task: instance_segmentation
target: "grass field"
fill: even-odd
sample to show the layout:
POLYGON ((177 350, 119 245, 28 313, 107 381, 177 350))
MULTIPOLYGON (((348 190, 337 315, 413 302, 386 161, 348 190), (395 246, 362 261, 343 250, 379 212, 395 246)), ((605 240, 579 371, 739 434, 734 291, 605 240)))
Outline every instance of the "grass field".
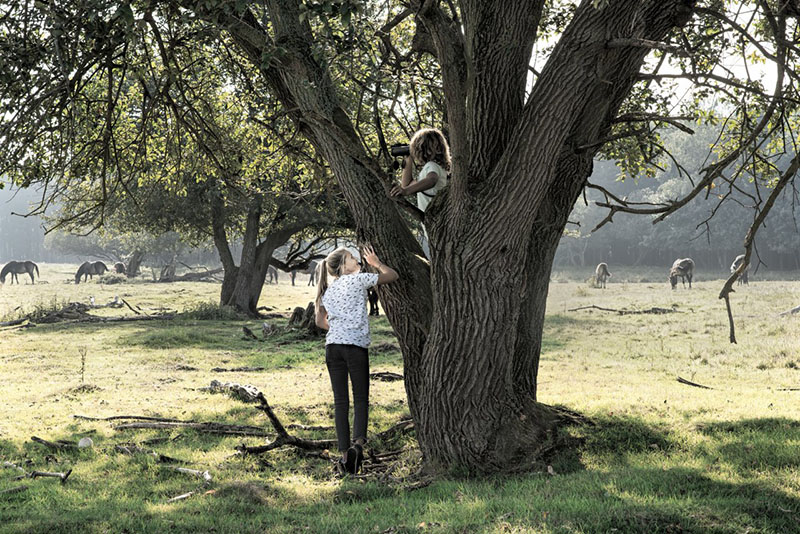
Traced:
MULTIPOLYGON (((581 412, 594 424, 564 428, 566 446, 536 472, 477 480, 445 476, 417 490, 413 473, 419 461, 412 435, 369 443, 374 451, 406 448, 387 481, 334 477, 329 461, 288 448, 245 459, 233 455, 238 444, 264 444, 265 438, 220 436, 192 430, 115 430, 116 421, 86 421, 72 416, 140 415, 257 426, 272 431, 264 415, 251 405, 200 390, 214 379, 255 385, 264 393, 284 424, 332 425, 332 396, 323 362, 323 343, 288 331, 264 342, 243 340, 243 324, 260 335, 260 322, 221 315, 215 320, 198 319, 218 297, 218 283, 67 284, 76 265, 41 265, 43 284, 0 287, 0 322, 71 301, 105 303, 118 296, 147 313, 196 311, 169 321, 42 325, 25 329, 0 328, 0 459, 31 471, 73 472, 65 485, 52 478, 14 480, 16 469, 0 467, 0 492, 25 484, 27 491, 0 494, 0 533, 119 533, 204 532, 227 533, 415 533, 419 532, 544 533, 777 533, 800 532, 800 316, 778 317, 778 313, 800 304, 800 281, 756 281, 732 295, 739 344, 729 344, 725 306, 717 297, 723 281, 699 279, 692 290, 670 290, 662 272, 631 272, 612 278, 606 290, 590 288, 579 273, 553 272, 539 378, 539 400, 581 412), (184 467, 210 472, 210 485, 142 454, 131 456, 117 452, 115 445, 156 439, 143 447, 187 462, 184 467), (92 437, 92 449, 53 451, 30 440, 33 435, 52 441, 92 437), (595 309, 570 310, 591 305, 617 309, 675 308, 675 313, 621 315, 595 309), (212 367, 265 367, 259 372, 213 372, 212 367), (168 499, 198 489, 191 498, 168 504, 168 499), (677 382, 677 376, 714 389, 702 389, 677 382)), ((402 382, 372 383, 370 432, 379 433, 407 415, 402 382)), ((402 372, 402 359, 384 316, 373 321, 372 370, 402 372)), ((304 277, 294 288, 283 275, 280 285, 265 285, 261 303, 283 314, 314 299, 304 277)), ((291 430, 304 438, 333 438, 332 430, 291 430)), ((96 315, 134 315, 130 310, 103 308, 96 315)), ((282 326, 286 319, 269 320, 282 326)))

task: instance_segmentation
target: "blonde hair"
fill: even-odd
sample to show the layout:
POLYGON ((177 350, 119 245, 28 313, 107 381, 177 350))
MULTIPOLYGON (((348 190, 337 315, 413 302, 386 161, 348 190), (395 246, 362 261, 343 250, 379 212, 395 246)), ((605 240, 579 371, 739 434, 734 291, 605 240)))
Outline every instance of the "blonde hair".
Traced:
POLYGON ((319 309, 322 297, 327 289, 328 285, 328 275, 337 278, 341 275, 341 270, 347 257, 352 254, 346 247, 340 247, 329 254, 317 267, 318 278, 317 285, 317 296, 315 302, 315 308, 319 309))
POLYGON ((424 164, 430 161, 438 163, 445 171, 449 171, 451 162, 449 148, 448 144, 443 134, 439 129, 432 128, 418 130, 412 138, 410 142, 410 153, 417 164, 424 164))

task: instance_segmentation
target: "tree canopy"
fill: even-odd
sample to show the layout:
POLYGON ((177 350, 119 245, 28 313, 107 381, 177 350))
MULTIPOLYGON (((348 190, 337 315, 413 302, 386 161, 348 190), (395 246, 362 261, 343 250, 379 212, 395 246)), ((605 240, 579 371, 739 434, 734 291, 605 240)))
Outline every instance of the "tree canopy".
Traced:
MULTIPOLYGON (((332 173, 351 212, 360 239, 371 242, 386 263, 398 267, 402 280, 378 290, 405 356, 405 384, 421 447, 429 466, 484 472, 522 467, 550 444, 558 416, 535 400, 547 284, 555 251, 575 201, 587 186, 601 191, 608 222, 621 211, 665 218, 701 195, 718 194, 722 203, 741 180, 756 180, 769 188, 751 203, 757 214, 742 247, 749 261, 754 233, 798 168, 794 136, 797 101, 797 2, 777 0, 562 0, 444 1, 268 0, 261 2, 210 0, 189 2, 82 0, 51 3, 25 1, 5 6, 0 23, 4 61, 0 68, 0 101, 7 111, 0 124, 0 170, 21 185, 44 183, 60 194, 91 178, 91 199, 101 214, 109 194, 125 190, 142 169, 151 124, 177 122, 181 127, 169 139, 178 145, 189 134, 218 172, 236 174, 244 163, 222 141, 235 124, 208 125, 194 108, 210 105, 196 90, 207 80, 188 70, 195 47, 210 45, 228 66, 214 69, 244 102, 249 98, 286 121, 287 131, 304 139, 332 173), (389 197, 387 140, 433 123, 446 131, 454 158, 449 183, 424 213, 389 197), (597 154, 616 159, 630 176, 671 164, 690 185, 647 203, 632 202, 588 181, 597 154), (716 157, 690 170, 666 151, 659 133, 667 124, 690 135, 694 123, 719 122, 724 126, 711 148, 716 157), (115 127, 131 87, 142 85, 140 112, 118 138, 115 127), (423 220, 432 244, 428 263, 409 227, 408 216, 423 220), (174 112, 158 119, 156 101, 174 112)), ((160 161, 161 166, 178 165, 172 156, 160 161)), ((731 278, 721 294, 728 300, 731 278)))

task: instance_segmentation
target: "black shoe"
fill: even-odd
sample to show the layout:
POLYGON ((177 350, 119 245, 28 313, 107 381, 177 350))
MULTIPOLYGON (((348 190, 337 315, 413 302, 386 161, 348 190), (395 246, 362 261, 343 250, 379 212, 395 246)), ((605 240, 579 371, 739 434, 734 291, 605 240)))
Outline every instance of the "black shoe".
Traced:
POLYGON ((355 448, 359 445, 355 445, 346 450, 346 458, 343 463, 345 471, 350 474, 355 474, 357 470, 358 450, 355 448))
POLYGON ((361 444, 355 443, 350 450, 356 450, 356 456, 353 474, 360 472, 362 468, 364 458, 363 447, 361 444))

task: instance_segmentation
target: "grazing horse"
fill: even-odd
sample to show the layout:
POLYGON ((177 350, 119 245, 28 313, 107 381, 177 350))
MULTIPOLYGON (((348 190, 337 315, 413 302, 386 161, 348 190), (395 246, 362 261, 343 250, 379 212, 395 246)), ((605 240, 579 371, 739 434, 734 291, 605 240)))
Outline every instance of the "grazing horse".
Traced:
POLYGON ((34 271, 36 272, 36 276, 39 276, 38 266, 33 261, 9 261, 0 272, 0 283, 4 284, 7 275, 11 273, 11 285, 15 280, 19 285, 18 274, 28 273, 32 284, 34 284, 34 271))
MULTIPOLYGON (((741 273, 738 278, 738 284, 749 285, 748 278, 749 265, 746 265, 741 273)), ((731 263, 730 270, 732 275, 740 266, 744 261, 745 255, 743 254, 737 256, 732 264, 731 263)))
POLYGON ((305 274, 309 274, 308 286, 314 286, 316 282, 319 278, 319 274, 318 270, 321 263, 311 260, 308 265, 305 269, 296 269, 291 271, 291 277, 292 285, 295 286, 295 278, 298 273, 305 274))
POLYGON ((126 274, 126 268, 123 262, 118 262, 114 264, 114 269, 116 273, 121 274, 126 274))
POLYGON ((75 283, 79 285, 81 276, 83 276, 85 282, 95 274, 100 275, 108 271, 108 267, 101 261, 94 262, 84 262, 79 268, 75 276, 75 283))
POLYGON ((267 283, 272 284, 273 282, 273 278, 276 285, 278 282, 278 274, 277 269, 273 266, 269 265, 267 273, 269 278, 267 283))
POLYGON ((596 268, 595 275, 597 285, 602 288, 606 288, 606 280, 613 275, 609 272, 607 264, 603 262, 598 264, 596 268))
POLYGON ((669 281, 673 290, 677 287, 677 280, 680 276, 683 286, 685 287, 686 280, 688 280, 690 290, 691 288, 694 266, 693 260, 689 258, 684 259, 677 259, 673 264, 669 272, 669 281))

